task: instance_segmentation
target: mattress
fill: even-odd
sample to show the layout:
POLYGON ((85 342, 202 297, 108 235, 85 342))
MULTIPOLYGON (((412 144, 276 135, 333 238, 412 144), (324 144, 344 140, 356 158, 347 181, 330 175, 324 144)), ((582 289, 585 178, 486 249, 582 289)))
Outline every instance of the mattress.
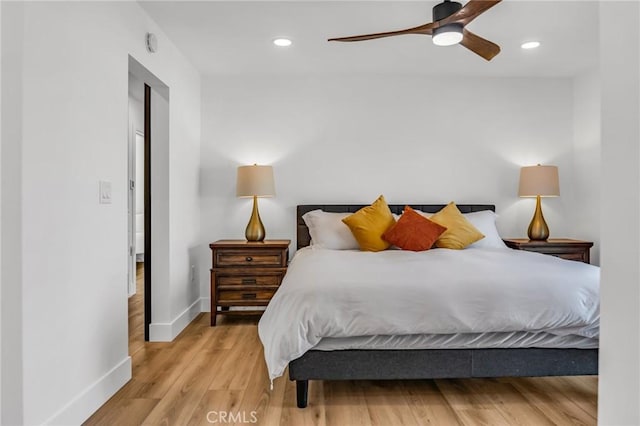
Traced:
POLYGON ((335 338, 329 337, 324 338, 312 349, 324 351, 356 349, 361 350, 408 350, 431 349, 458 349, 503 348, 565 348, 588 349, 598 348, 599 339, 573 335, 556 335, 549 333, 512 332, 503 333, 493 332, 485 333, 462 333, 452 334, 384 335, 335 338))

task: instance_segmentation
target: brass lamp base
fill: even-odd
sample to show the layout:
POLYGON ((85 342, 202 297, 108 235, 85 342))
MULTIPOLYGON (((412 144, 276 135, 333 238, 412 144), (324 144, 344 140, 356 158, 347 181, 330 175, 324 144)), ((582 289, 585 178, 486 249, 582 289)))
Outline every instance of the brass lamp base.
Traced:
POLYGON ((549 236, 549 229, 542 213, 541 204, 541 197, 538 195, 536 199, 536 207, 534 215, 530 224, 528 228, 528 236, 530 240, 539 241, 546 241, 549 236))
POLYGON ((245 231, 245 236, 247 241, 256 242, 260 242, 264 240, 266 235, 264 226, 260 218, 258 210, 257 196, 253 196, 253 208, 251 217, 245 231))

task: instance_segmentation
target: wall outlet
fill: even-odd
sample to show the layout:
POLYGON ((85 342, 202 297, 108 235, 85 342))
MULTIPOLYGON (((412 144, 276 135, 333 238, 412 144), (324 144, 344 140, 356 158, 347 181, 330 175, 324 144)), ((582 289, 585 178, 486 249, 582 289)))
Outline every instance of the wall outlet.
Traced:
POLYGON ((195 265, 191 265, 190 272, 190 282, 194 282, 195 280, 195 265))

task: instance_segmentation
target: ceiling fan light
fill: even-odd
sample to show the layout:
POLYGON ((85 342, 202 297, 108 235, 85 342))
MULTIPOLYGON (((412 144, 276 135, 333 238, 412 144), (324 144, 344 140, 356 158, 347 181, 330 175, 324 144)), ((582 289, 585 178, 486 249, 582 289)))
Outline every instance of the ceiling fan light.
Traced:
POLYGON ((433 30, 433 35, 432 39, 434 44, 440 46, 448 46, 460 43, 463 38, 463 24, 453 23, 452 24, 448 24, 433 30))

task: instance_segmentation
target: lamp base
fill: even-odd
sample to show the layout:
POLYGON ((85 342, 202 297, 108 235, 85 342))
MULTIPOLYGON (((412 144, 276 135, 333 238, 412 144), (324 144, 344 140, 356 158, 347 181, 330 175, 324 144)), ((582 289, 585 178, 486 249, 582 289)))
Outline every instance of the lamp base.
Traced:
POLYGON ((541 204, 541 197, 538 195, 536 198, 536 207, 534 215, 530 224, 528 228, 528 236, 530 240, 537 241, 546 241, 549 236, 549 229, 547 224, 542 213, 541 204))
POLYGON ((266 235, 264 226, 262 222, 258 211, 258 207, 257 196, 253 196, 253 208, 251 217, 245 231, 245 236, 247 241, 254 242, 262 242, 265 238, 266 235))

